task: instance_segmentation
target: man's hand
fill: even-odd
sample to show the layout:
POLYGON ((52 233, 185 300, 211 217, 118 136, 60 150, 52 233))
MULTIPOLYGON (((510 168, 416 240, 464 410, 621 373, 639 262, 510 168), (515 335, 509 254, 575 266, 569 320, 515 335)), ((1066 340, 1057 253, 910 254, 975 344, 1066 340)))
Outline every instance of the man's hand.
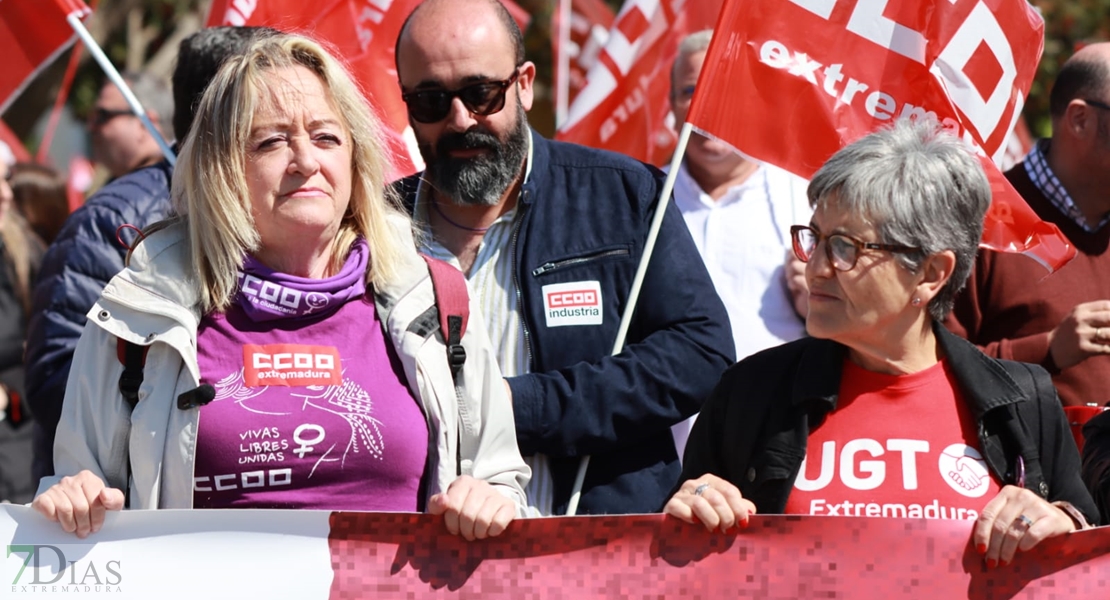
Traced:
POLYGON ((436 494, 429 500, 428 513, 435 515, 444 515, 445 526, 452 535, 460 535, 469 541, 497 536, 503 532, 516 515, 516 505, 512 500, 499 493, 487 482, 464 475, 452 482, 445 493, 436 494))
POLYGON ((1110 354, 1110 300, 1098 300, 1077 305, 1049 335, 1049 352, 1056 367, 1062 370, 1073 366, 1096 354, 1110 354))

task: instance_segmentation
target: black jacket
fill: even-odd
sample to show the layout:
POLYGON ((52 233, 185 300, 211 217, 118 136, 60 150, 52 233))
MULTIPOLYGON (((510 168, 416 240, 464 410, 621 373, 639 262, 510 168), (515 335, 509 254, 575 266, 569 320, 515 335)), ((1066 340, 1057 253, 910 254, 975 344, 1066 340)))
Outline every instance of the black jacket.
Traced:
MULTIPOLYGON (((819 424, 836 406, 846 346, 831 341, 807 338, 757 353, 728 369, 706 404, 689 437, 680 482, 711 472, 731 482, 764 514, 782 513, 806 453, 810 424, 819 424)), ((1098 512, 1079 475, 1079 455, 1048 373, 1039 366, 987 357, 973 345, 936 325, 933 330, 978 424, 980 448, 992 473, 1005 484, 1015 484, 1014 467, 1020 454, 1025 462, 1025 486, 1049 501, 1069 501, 1093 524, 1098 522, 1098 512)))
POLYGON ((1110 411, 1106 411, 1090 419, 1083 429, 1084 440, 1082 472, 1082 476, 1102 515, 1102 523, 1110 522, 1110 411))
MULTIPOLYGON (((170 184, 172 169, 166 161, 128 173, 110 182, 90 197, 83 206, 72 214, 45 255, 33 295, 33 310, 27 332, 26 368, 26 398, 34 412, 35 476, 40 477, 53 474, 53 442, 74 351, 90 310, 108 281, 123 268, 127 249, 117 242, 116 233, 119 226, 129 224, 142 229, 167 217, 171 213, 170 184)), ((126 241, 134 240, 134 231, 120 235, 126 241)))
MULTIPOLYGON (((722 372, 735 358, 729 318, 676 206, 670 201, 622 353, 611 357, 612 346, 645 243, 655 203, 662 191, 663 177, 658 170, 618 154, 545 139, 533 132, 533 170, 521 193, 511 250, 531 373, 507 379, 512 390, 518 442, 523 455, 548 455, 554 481, 556 513, 564 513, 581 456, 592 455, 577 514, 655 512, 676 480, 680 467, 670 427, 697 412, 722 372), (544 286, 596 280, 601 294, 600 325, 547 326, 544 286)), ((396 184, 411 212, 415 197, 418 174, 396 184)))

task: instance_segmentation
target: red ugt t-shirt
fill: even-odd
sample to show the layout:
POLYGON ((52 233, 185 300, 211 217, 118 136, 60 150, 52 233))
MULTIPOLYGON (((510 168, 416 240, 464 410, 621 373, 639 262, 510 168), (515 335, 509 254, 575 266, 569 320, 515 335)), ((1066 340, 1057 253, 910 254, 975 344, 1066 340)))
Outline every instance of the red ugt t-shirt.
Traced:
POLYGON ((866 370, 845 358, 837 408, 809 436, 806 457, 785 508, 786 514, 974 520, 981 508, 1000 491, 1000 483, 993 478, 979 450, 975 423, 946 360, 916 374, 890 375, 866 370))

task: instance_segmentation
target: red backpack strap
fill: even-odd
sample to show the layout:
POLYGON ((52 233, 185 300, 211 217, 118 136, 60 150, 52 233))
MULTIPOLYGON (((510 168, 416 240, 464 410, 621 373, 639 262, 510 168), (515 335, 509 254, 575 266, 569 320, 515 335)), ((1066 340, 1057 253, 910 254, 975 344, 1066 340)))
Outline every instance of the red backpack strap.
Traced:
POLYGON ((440 326, 446 343, 448 360, 453 377, 455 379, 466 359, 465 351, 461 344, 461 340, 466 331, 469 315, 469 297, 465 277, 457 268, 443 261, 421 254, 428 266, 433 285, 435 300, 440 326))

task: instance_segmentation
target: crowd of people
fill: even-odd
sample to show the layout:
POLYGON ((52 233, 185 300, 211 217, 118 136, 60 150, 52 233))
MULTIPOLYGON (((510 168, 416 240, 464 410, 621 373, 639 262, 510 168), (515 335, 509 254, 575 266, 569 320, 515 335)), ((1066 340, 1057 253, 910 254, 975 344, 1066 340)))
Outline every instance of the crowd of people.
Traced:
MULTIPOLYGON (((0 316, 0 499, 26 503, 80 538, 100 530, 107 510, 174 508, 282 508, 430 512, 467 540, 497 536, 517 517, 663 512, 714 531, 746 526, 753 514, 947 518, 969 520, 972 542, 990 567, 1044 540, 1110 520, 1110 412, 1088 422, 1082 458, 1063 407, 1106 404, 1101 385, 1110 374, 1110 285, 1098 277, 1109 242, 1110 44, 1089 45, 1066 62, 1051 93, 1053 134, 1005 175, 1042 219, 1058 226, 1080 255, 1051 276, 1022 255, 978 250, 992 189, 971 149, 930 122, 898 121, 841 149, 808 181, 743 156, 719 140, 695 132, 678 168, 638 298, 629 297, 667 174, 619 154, 546 139, 528 125, 537 76, 517 24, 497 0, 426 0, 407 17, 396 42, 397 79, 426 169, 395 182, 384 127, 340 61, 312 39, 265 28, 210 27, 182 41, 171 92, 134 73, 126 76, 161 133, 174 133, 175 168, 108 83, 88 120, 96 156, 114 178, 67 218, 50 173, 4 164, 0 193, 0 316), (117 242, 122 224, 138 231, 117 242), (622 318, 634 307, 621 345, 622 318)), ((711 40, 707 30, 682 41, 671 74, 671 107, 682 124, 711 40)))

